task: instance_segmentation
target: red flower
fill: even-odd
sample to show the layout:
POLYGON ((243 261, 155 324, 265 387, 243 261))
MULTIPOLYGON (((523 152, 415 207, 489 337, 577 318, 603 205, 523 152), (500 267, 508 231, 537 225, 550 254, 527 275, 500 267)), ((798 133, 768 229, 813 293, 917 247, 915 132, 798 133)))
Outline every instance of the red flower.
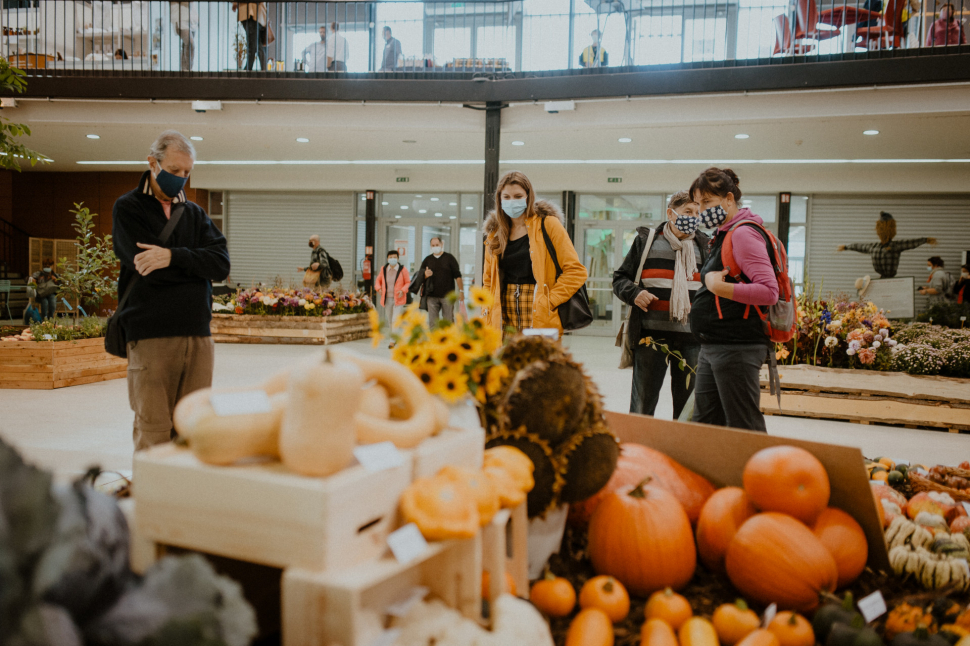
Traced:
POLYGON ((238 306, 236 306, 235 311, 236 314, 242 314, 244 310, 243 309, 242 307, 238 306))

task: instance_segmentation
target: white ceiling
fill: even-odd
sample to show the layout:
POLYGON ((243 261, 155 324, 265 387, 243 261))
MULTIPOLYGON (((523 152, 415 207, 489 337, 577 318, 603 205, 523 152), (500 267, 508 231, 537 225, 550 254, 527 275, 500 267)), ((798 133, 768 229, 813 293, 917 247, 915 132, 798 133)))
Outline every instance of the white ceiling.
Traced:
MULTIPOLYGON (((501 155, 503 171, 514 167, 526 171, 541 190, 628 192, 670 190, 685 185, 709 163, 728 161, 740 174, 744 188, 753 192, 898 192, 931 191, 964 192, 970 189, 970 163, 876 163, 885 160, 970 159, 970 84, 945 86, 663 97, 641 99, 577 102, 576 111, 547 114, 541 104, 515 104, 502 111, 501 155), (623 177, 622 184, 607 184, 608 176, 623 177), (813 162, 862 159, 867 163, 813 162), (863 136, 866 129, 879 129, 879 136, 863 136), (686 163, 656 163, 666 159, 686 163)), ((408 176, 407 191, 474 191, 483 188, 484 113, 455 105, 292 103, 226 103, 220 112, 195 113, 187 102, 63 101, 20 100, 18 108, 4 110, 3 116, 32 126, 29 145, 55 160, 47 169, 57 171, 142 169, 133 165, 79 165, 77 161, 141 161, 158 132, 169 127, 205 140, 196 143, 201 163, 193 173, 193 186, 216 189, 392 190, 404 188, 395 177, 408 176), (309 143, 296 143, 297 136, 311 139, 309 143)))

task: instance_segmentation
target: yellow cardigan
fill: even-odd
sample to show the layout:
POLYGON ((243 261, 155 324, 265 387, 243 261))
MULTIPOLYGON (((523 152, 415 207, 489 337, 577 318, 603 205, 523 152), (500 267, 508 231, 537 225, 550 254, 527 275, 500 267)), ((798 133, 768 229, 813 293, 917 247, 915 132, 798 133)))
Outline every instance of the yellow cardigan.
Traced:
MULTIPOLYGON (((553 204, 539 200, 534 206, 537 215, 526 219, 533 273, 536 281, 533 317, 533 328, 556 328, 561 335, 563 330, 556 308, 570 298, 584 284, 588 277, 587 269, 581 262, 564 226, 561 213, 553 204), (545 228, 555 248, 558 260, 563 271, 557 283, 555 266, 547 250, 541 227, 541 219, 545 219, 545 228)), ((501 294, 502 290, 498 259, 491 251, 486 242, 483 272, 483 288, 492 295, 494 306, 482 312, 488 324, 497 329, 502 329, 501 294)), ((494 212, 486 222, 485 229, 490 241, 494 234, 494 212)))

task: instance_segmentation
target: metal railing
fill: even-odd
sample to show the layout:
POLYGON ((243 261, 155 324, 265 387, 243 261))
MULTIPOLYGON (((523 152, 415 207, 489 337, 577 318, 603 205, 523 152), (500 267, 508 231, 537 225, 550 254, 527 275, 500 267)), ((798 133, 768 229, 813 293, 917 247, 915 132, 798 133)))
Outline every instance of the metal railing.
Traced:
POLYGON ((904 56, 969 51, 964 36, 970 16, 970 0, 736 0, 569 0, 317 2, 238 3, 207 1, 197 2, 45 0, 3 0, 0 16, 0 53, 29 74, 49 76, 98 73, 144 76, 279 74, 520 73, 668 65, 709 66, 766 64, 781 60, 840 60, 879 55, 904 56), (954 19, 940 18, 945 10, 954 19))

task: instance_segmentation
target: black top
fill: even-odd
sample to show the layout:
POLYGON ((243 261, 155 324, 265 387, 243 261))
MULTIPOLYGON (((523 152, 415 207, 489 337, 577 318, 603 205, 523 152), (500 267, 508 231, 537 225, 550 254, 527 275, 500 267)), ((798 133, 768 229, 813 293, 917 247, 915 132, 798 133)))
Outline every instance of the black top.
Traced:
MULTIPOLYGON (((230 264, 225 238, 200 206, 186 200, 182 192, 172 204, 173 213, 180 203, 185 203, 184 212, 165 246, 171 250, 171 265, 139 277, 122 311, 118 312, 118 320, 125 332, 127 341, 178 336, 210 336, 211 306, 211 281, 224 281, 229 274, 230 264)), ((115 202, 113 210, 113 233, 114 250, 121 262, 118 293, 123 294, 136 274, 134 256, 143 251, 136 243, 160 245, 159 235, 168 221, 161 204, 152 194, 147 170, 138 188, 122 196, 115 202)))
POLYGON ((499 261, 499 268, 503 279, 503 283, 507 285, 536 284, 533 272, 528 234, 523 236, 507 243, 503 254, 499 261))
POLYGON ((426 257, 419 268, 418 275, 423 277, 426 268, 430 268, 434 275, 424 279, 425 289, 424 296, 435 298, 443 298, 455 290, 455 279, 462 277, 457 258, 445 251, 441 256, 436 258, 433 254, 426 257))

